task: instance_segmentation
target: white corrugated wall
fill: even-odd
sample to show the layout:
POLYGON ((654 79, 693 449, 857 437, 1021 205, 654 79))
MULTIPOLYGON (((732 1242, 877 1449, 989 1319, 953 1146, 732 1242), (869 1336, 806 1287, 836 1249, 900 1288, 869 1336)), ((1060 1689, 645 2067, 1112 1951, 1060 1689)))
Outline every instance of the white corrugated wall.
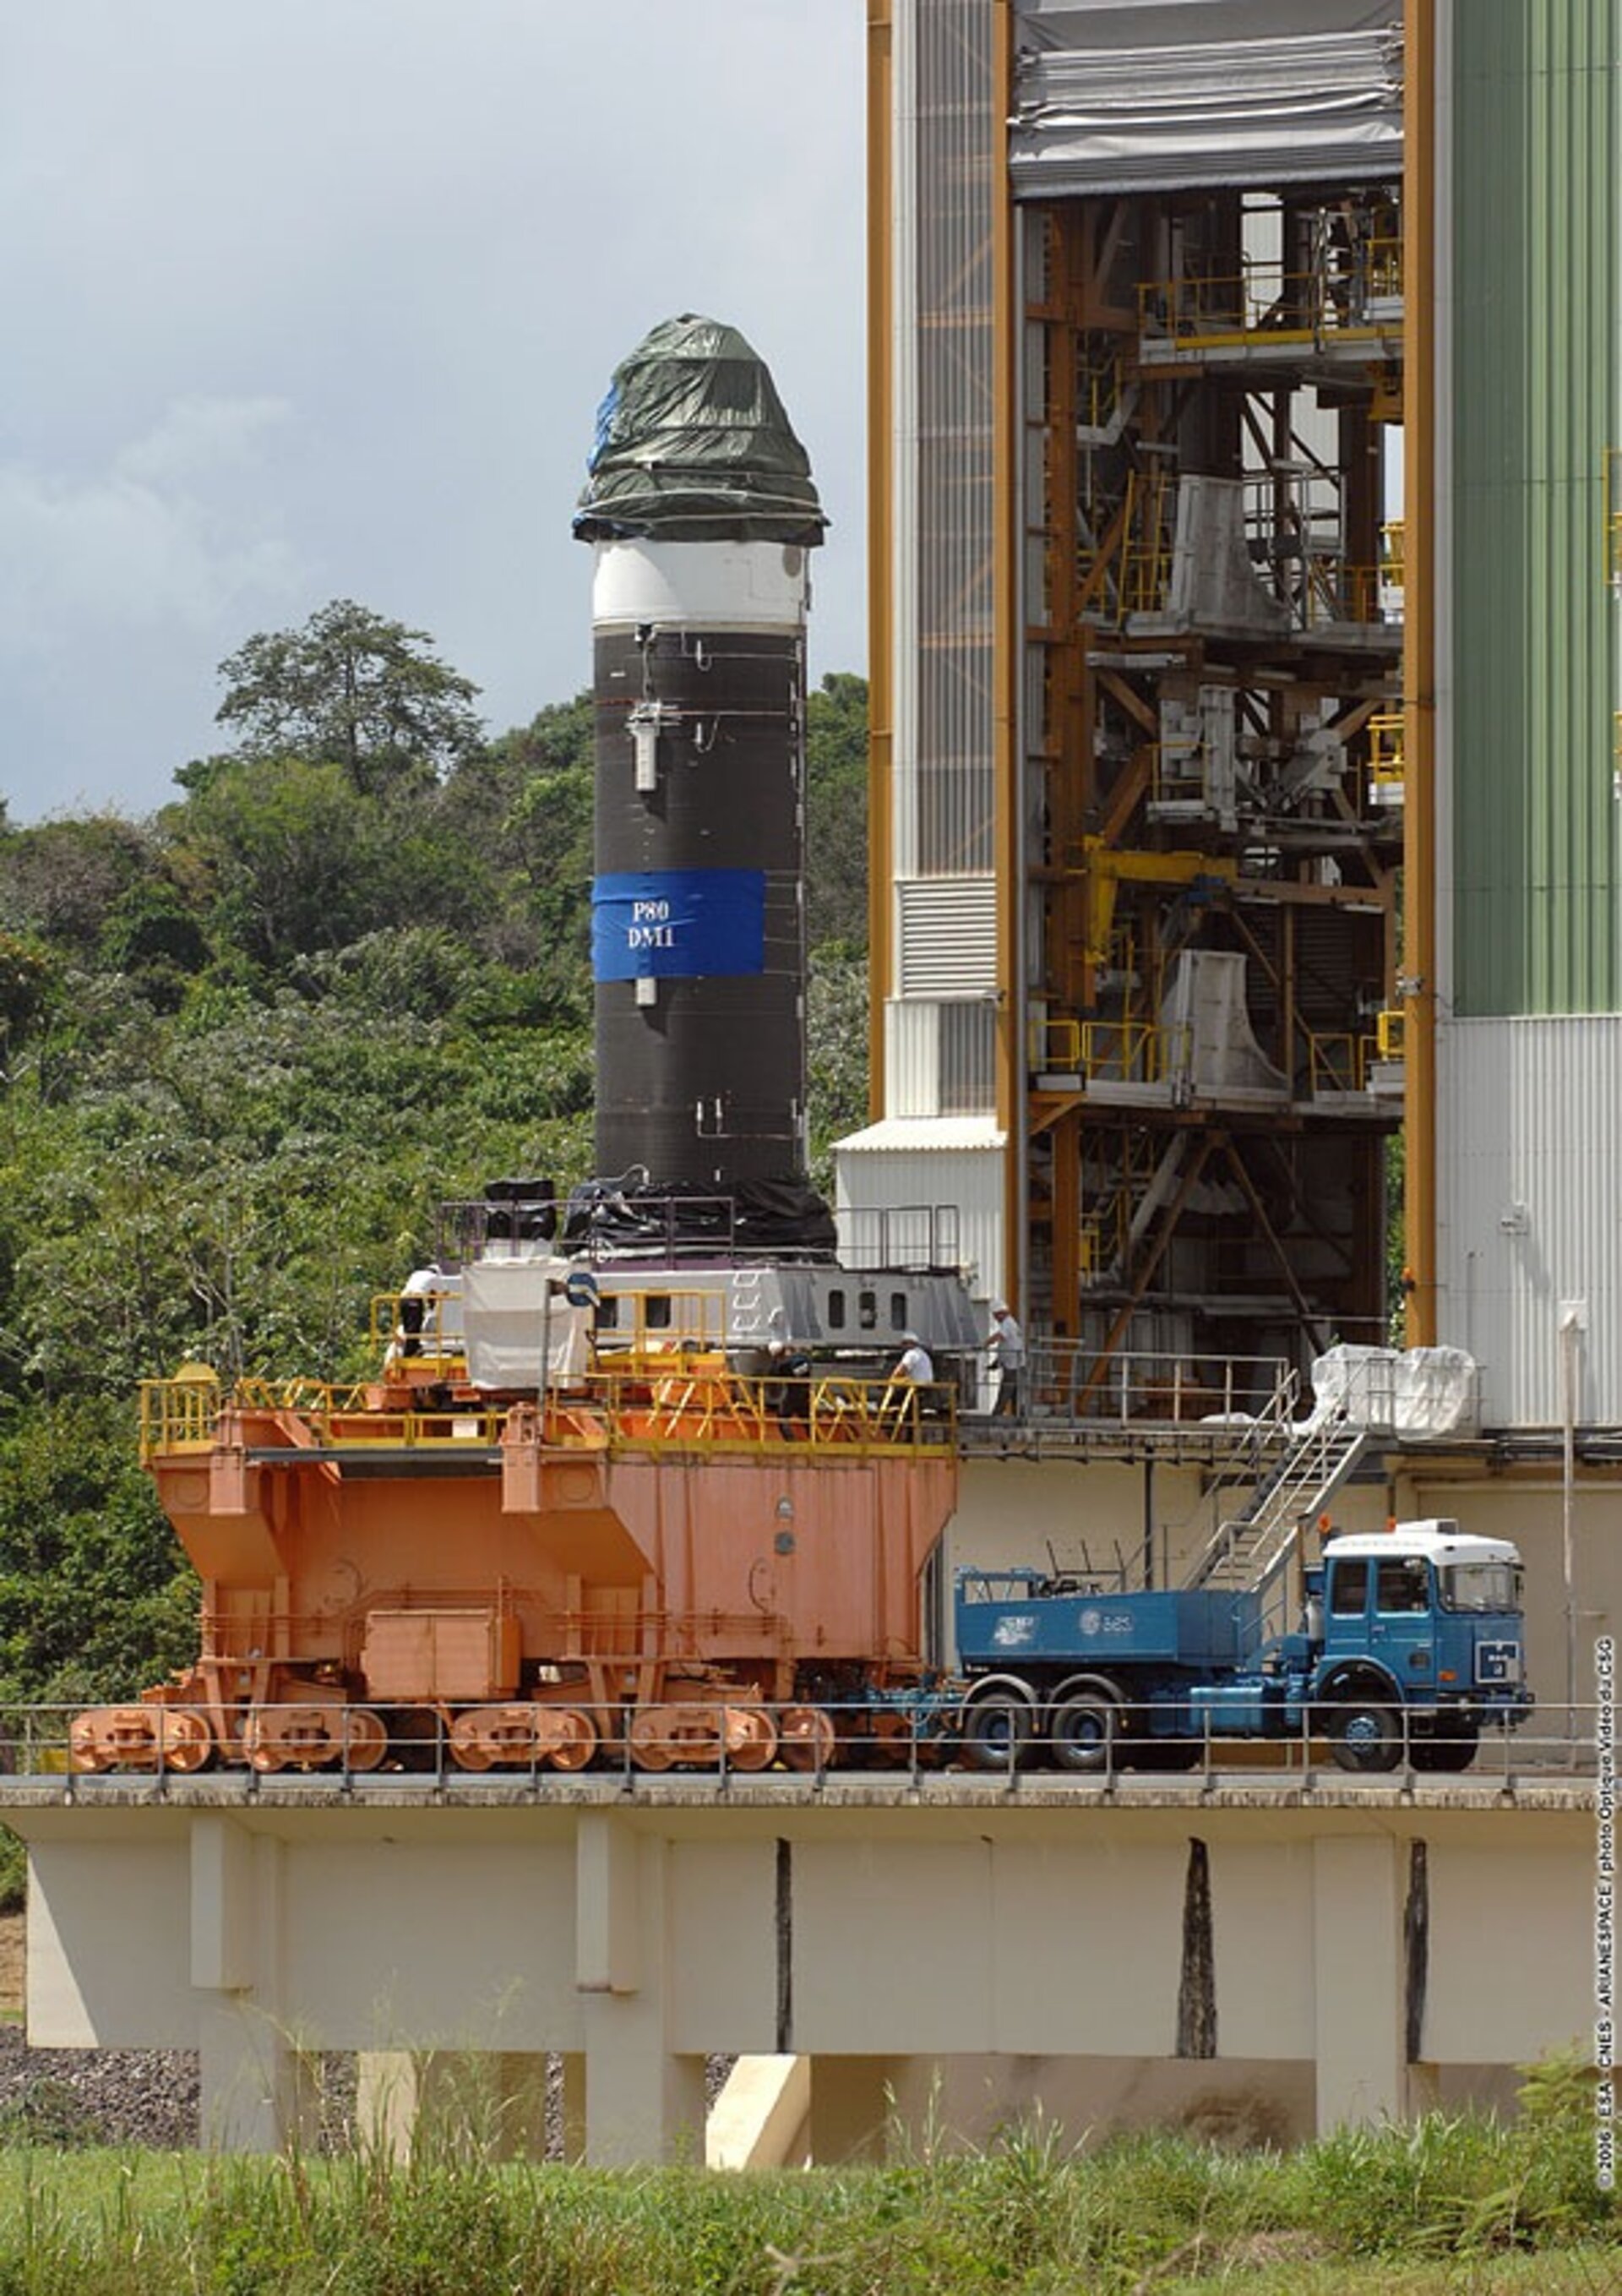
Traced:
POLYGON ((978 1129, 984 1144, 930 1144, 930 1126, 919 1124, 917 1145, 905 1144, 907 1125, 887 1122, 838 1145, 836 1216, 857 1206, 865 1213, 930 1205, 956 1207, 959 1258, 976 1299, 989 1300, 1005 1287, 1009 1272, 1004 1265, 1004 1136, 989 1127, 963 1124, 946 1127, 946 1136, 960 1144, 978 1129))
POLYGON ((1446 1021, 1438 1030, 1438 1339, 1467 1349, 1482 1365, 1483 1416, 1489 1427, 1556 1427, 1562 1414, 1559 1332, 1566 1303, 1585 1302, 1577 1415, 1579 1424, 1622 1423, 1622 1015, 1446 1021))

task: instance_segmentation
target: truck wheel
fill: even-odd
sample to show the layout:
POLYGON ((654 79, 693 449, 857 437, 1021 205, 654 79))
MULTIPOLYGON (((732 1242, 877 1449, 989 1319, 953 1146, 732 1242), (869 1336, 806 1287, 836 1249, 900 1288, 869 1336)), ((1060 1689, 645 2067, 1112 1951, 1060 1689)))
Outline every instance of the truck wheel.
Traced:
POLYGON ((1132 1766, 1142 1771, 1166 1773, 1184 1772, 1193 1768, 1201 1758, 1202 1747, 1200 1741, 1165 1738, 1137 1742, 1127 1757, 1132 1766))
POLYGON ((1049 1720, 1049 1737, 1054 1766, 1074 1773, 1099 1773, 1107 1769, 1119 1734, 1118 1709, 1107 1698, 1097 1693, 1081 1692, 1061 1701, 1053 1709, 1049 1720))
POLYGON ((966 1766, 984 1771, 1005 1771, 1019 1766, 1032 1734, 1033 1711, 1030 1702, 1013 1693, 993 1693, 975 1702, 966 1710, 962 1730, 963 1758, 966 1766))
POLYGON ((1331 1710, 1326 1721, 1333 1760, 1345 1770, 1364 1774, 1388 1772, 1396 1767, 1402 1756, 1402 1738, 1398 1717, 1392 1708, 1371 1700, 1353 1700, 1331 1710))
POLYGON ((1433 1773, 1460 1773, 1470 1767, 1479 1749, 1479 1727, 1473 1723, 1449 1720, 1437 1724, 1438 1734, 1434 1738, 1415 1740, 1410 1751, 1414 1770, 1433 1773))

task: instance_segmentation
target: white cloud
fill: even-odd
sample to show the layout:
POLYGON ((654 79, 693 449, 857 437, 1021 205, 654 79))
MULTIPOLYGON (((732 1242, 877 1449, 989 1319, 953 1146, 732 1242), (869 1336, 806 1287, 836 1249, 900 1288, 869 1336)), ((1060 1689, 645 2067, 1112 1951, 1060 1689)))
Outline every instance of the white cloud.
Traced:
POLYGON ((280 400, 190 398, 176 401, 152 430, 117 449, 105 470, 77 476, 41 470, 20 460, 0 464, 0 654, 80 650, 90 661, 108 626, 206 633, 243 611, 285 601, 299 589, 299 561, 269 503, 244 520, 240 479, 256 471, 258 442, 291 412, 280 400))
POLYGON ((240 398, 192 395, 173 401, 152 430, 119 451, 115 461, 120 475, 155 487, 178 488, 251 463, 265 431, 288 421, 293 410, 284 398, 265 396, 240 398))

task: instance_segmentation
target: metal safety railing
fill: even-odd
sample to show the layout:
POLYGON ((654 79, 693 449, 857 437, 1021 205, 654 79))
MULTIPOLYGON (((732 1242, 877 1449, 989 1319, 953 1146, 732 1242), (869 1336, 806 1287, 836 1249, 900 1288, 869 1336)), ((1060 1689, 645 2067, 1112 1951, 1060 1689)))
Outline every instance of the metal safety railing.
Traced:
POLYGON ((956 1438, 956 1392, 950 1383, 767 1371, 757 1376, 734 1372, 722 1361, 676 1361, 651 1378, 645 1366, 626 1371, 610 1367, 590 1374, 586 1392, 610 1430, 613 1444, 652 1451, 758 1451, 788 1443, 809 1452, 840 1456, 953 1446, 956 1438))
POLYGON ((1080 1341, 1051 1340, 1034 1342, 1028 1350, 1024 1386, 1023 1415, 1050 1427, 1094 1424, 1103 1419, 1118 1425, 1225 1423, 1236 1425, 1276 1417, 1280 1394, 1293 1392, 1293 1374, 1282 1358, 1120 1350, 1103 1359, 1080 1341))
POLYGON ((1040 1074, 1078 1074, 1094 1083, 1161 1084, 1167 1079, 1192 1037, 1188 1023, 1170 1025, 1132 1020, 1083 1020, 1056 1017, 1044 1020, 1032 1032, 1031 1060, 1034 1070, 1040 1074))
POLYGON ((1370 1065, 1380 1056, 1377 1037, 1364 1033, 1310 1033, 1308 1038, 1308 1068, 1310 1092, 1314 1098, 1365 1093, 1368 1087, 1370 1065))
POLYGON ((1400 801, 1405 781, 1405 722, 1401 712, 1379 712, 1368 720, 1370 794, 1374 802, 1400 801))
POLYGON ((978 1684, 960 1677, 878 1690, 859 1701, 767 1700, 744 1682, 708 1695, 599 1706, 581 1693, 382 1709, 346 1702, 324 1709, 269 1703, 225 1717, 225 1734, 180 1726, 201 1717, 135 1700, 121 1709, 20 1704, 0 1710, 0 1816, 10 1783, 18 1799, 164 1798, 179 1792, 250 1799, 268 1790, 316 1797, 431 1792, 438 1799, 517 1788, 535 1795, 657 1791, 663 1782, 804 1792, 833 1777, 896 1781, 948 1800, 978 1787, 999 1792, 1117 1792, 1144 1799, 1225 1784, 1293 1798, 1324 1792, 1411 1795, 1430 1780, 1503 1795, 1562 1777, 1586 1784, 1597 1773, 1603 1710, 1590 1703, 1540 1705, 1519 1726, 1377 1702, 1281 1705, 1244 1729, 1216 1698, 1143 1703, 1110 1695, 1106 1685, 1058 1695, 1006 1678, 978 1684))
POLYGON ((1246 258, 1237 270, 1143 282, 1138 287, 1139 357, 1145 365, 1227 350, 1254 352, 1384 340, 1400 332, 1402 318, 1402 246, 1397 237, 1371 237, 1344 250, 1327 251, 1324 259, 1307 269, 1287 269, 1277 260, 1246 258))
MULTIPOLYGON (((949 1381, 918 1383, 895 1377, 739 1372, 721 1355, 675 1346, 606 1358, 575 1388, 553 1392, 536 1438, 547 1448, 762 1451, 790 1443, 848 1458, 855 1451, 938 1450, 956 1441, 956 1390, 949 1381)), ((365 1386, 244 1381, 227 1394, 215 1382, 182 1380, 143 1382, 141 1401, 141 1454, 143 1460, 214 1451, 228 1431, 232 1444, 291 1456, 376 1452, 494 1451, 508 1438, 514 1408, 533 1413, 535 1406, 457 1401, 438 1407, 378 1408, 365 1386)))

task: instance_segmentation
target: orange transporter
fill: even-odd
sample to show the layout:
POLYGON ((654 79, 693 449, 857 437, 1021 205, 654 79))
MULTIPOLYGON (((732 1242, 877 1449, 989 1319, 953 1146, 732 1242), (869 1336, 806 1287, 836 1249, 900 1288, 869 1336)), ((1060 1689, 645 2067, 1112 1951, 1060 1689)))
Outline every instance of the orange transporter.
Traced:
POLYGON ((595 1352, 602 1315, 595 1287, 562 1261, 528 1262, 545 1338, 531 1341, 528 1392, 471 1383, 459 1291, 385 1302, 392 1338, 380 1378, 356 1390, 248 1383, 227 1394, 201 1365, 143 1390, 143 1455, 170 1521, 202 1578, 201 1647, 194 1666, 134 1703, 80 1713, 70 1729, 74 1768, 373 1768, 444 1759, 473 1772, 501 1765, 577 1770, 601 1758, 656 1772, 677 1765, 813 1767, 854 1740, 880 1751, 909 1735, 906 1690, 920 1682, 920 1574, 955 1503, 956 1448, 949 1411, 930 1392, 807 1368, 791 1383, 740 1366, 760 1358, 686 1337, 655 1272, 618 1295, 612 1352, 595 1352))

